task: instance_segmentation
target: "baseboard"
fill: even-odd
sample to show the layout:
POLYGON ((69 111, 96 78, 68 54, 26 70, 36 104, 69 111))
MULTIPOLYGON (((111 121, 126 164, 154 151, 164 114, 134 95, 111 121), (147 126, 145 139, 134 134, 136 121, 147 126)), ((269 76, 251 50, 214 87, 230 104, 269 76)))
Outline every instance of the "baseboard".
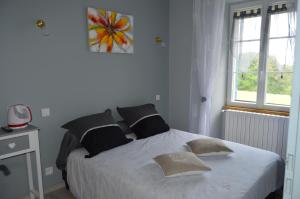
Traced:
MULTIPOLYGON (((45 190, 44 191, 44 195, 45 195, 58 190, 65 187, 65 184, 63 183, 59 183, 61 184, 57 184, 45 190)), ((20 198, 18 199, 30 199, 30 197, 29 196, 25 196, 20 198)))

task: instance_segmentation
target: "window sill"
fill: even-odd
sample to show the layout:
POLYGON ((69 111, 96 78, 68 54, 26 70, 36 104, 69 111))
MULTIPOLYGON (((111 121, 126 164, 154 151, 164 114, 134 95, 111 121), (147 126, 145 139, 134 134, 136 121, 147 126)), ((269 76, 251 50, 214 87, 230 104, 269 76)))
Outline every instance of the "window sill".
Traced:
POLYGON ((289 116, 289 112, 287 111, 277 111, 265 109, 261 109, 245 107, 237 106, 229 106, 227 105, 223 107, 223 110, 235 110, 245 112, 251 112, 265 114, 273 115, 284 116, 289 116))

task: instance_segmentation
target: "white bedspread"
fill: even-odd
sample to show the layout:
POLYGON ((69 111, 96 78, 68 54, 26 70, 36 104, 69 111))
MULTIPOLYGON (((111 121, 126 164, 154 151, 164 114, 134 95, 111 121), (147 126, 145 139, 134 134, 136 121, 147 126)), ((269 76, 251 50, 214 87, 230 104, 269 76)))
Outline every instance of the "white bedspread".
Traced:
POLYGON ((145 139, 134 141, 128 144, 102 153, 91 159, 85 159, 84 155, 88 153, 83 149, 76 150, 70 154, 67 165, 68 179, 71 191, 77 199, 83 199, 225 199, 263 199, 271 192, 282 186, 283 164, 279 156, 271 152, 266 151, 231 142, 225 143, 236 152, 228 156, 218 157, 208 157, 202 158, 213 170, 200 175, 165 178, 159 166, 151 159, 159 154, 181 151, 186 151, 185 143, 194 139, 204 137, 172 129, 168 132, 145 139))

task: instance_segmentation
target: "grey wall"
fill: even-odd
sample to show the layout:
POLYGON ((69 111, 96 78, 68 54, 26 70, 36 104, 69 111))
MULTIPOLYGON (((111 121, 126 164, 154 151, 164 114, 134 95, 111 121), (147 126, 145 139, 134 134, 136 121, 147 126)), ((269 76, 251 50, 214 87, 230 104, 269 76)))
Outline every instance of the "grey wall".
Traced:
MULTIPOLYGON (((33 111, 33 124, 41 128, 40 141, 42 162, 43 168, 55 165, 55 160, 64 131, 60 127, 64 122, 82 115, 103 111, 107 108, 115 109, 116 105, 125 106, 151 102, 155 103, 164 117, 168 118, 168 63, 168 48, 163 48, 155 44, 154 39, 158 34, 168 43, 169 32, 169 1, 153 0, 59 0, 0 0, 0 7, 0 120, 1 124, 6 124, 6 106, 17 103, 24 103, 30 105, 33 111), (95 6, 133 15, 135 24, 134 30, 135 42, 135 51, 134 55, 124 54, 109 54, 89 53, 87 44, 86 8, 89 6, 95 6), (41 32, 35 28, 34 23, 37 18, 45 18, 50 36, 46 37, 42 36, 41 32), (44 107, 51 107, 51 116, 47 118, 41 118, 40 109, 44 107), (155 94, 161 94, 161 101, 155 102, 155 94)), ((11 169, 12 175, 6 178, 0 172, 0 198, 11 199, 27 194, 27 180, 24 156, 3 161, 11 169)), ((53 176, 48 177, 44 176, 44 184, 46 188, 61 182, 59 171, 55 169, 53 176)))
POLYGON ((170 98, 169 107, 169 117, 170 125, 175 128, 183 130, 188 130, 189 126, 189 117, 190 75, 192 44, 192 21, 193 1, 170 0, 170 18, 169 57, 169 100, 170 98))
MULTIPOLYGON (((192 22, 193 18, 193 1, 171 0, 170 3, 170 34, 169 41, 170 45, 169 56, 169 86, 170 84, 169 93, 170 97, 169 110, 169 118, 171 126, 184 130, 188 130, 189 126, 190 81, 190 75, 192 43, 192 30, 193 26, 192 22)), ((219 69, 214 88, 214 92, 212 104, 211 121, 212 133, 222 135, 222 125, 221 108, 225 105, 227 72, 227 65, 226 63, 219 69)), ((227 23, 224 30, 224 37, 227 37, 227 23)), ((239 1, 240 0, 227 0, 227 4, 239 1)), ((224 63, 226 61, 227 56, 225 52, 224 63)), ((228 50, 225 47, 224 51, 228 50)))

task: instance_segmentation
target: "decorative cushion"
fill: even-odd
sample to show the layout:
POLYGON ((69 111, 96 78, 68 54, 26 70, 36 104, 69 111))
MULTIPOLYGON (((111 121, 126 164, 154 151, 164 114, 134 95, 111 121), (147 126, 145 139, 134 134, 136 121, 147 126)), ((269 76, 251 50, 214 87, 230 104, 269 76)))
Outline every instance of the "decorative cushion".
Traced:
POLYGON ((101 113, 94 114, 81 117, 73 120, 63 125, 62 128, 69 130, 71 130, 72 133, 76 135, 79 140, 82 140, 82 137, 86 131, 99 127, 108 125, 112 125, 117 126, 117 125, 112 116, 112 113, 110 109, 107 109, 105 112, 101 113))
POLYGON ((204 139, 199 139, 188 142, 187 144, 190 148, 192 152, 199 156, 203 156, 222 155, 227 155, 233 152, 233 150, 232 150, 225 145, 222 140, 214 138, 202 138, 204 139))
POLYGON ((120 126, 114 121, 111 110, 108 108, 105 112, 86 116, 73 120, 63 125, 62 128, 68 129, 73 134, 76 136, 83 147, 86 148, 89 153, 88 157, 92 157, 96 155, 101 152, 111 149, 115 147, 129 143, 133 139, 128 139, 125 137, 125 133, 121 130, 120 126))
POLYGON ((95 129, 88 132, 84 137, 81 142, 82 146, 86 148, 89 153, 88 157, 87 155, 86 157, 88 158, 93 157, 98 154, 102 152, 128 143, 132 141, 132 139, 128 139, 126 138, 124 133, 118 125, 114 126, 108 126, 95 129))
POLYGON ((122 107, 124 108, 117 107, 117 110, 121 116, 123 118, 130 128, 136 135, 138 139, 146 138, 154 135, 169 131, 170 128, 156 110, 154 105, 152 104, 146 104, 144 105, 132 107, 122 107))
POLYGON ((160 166, 166 177, 172 177, 186 175, 191 175, 200 174, 204 172, 205 171, 210 171, 211 169, 202 161, 194 154, 190 152, 176 152, 178 153, 166 154, 160 155, 154 158, 154 161, 160 166))

